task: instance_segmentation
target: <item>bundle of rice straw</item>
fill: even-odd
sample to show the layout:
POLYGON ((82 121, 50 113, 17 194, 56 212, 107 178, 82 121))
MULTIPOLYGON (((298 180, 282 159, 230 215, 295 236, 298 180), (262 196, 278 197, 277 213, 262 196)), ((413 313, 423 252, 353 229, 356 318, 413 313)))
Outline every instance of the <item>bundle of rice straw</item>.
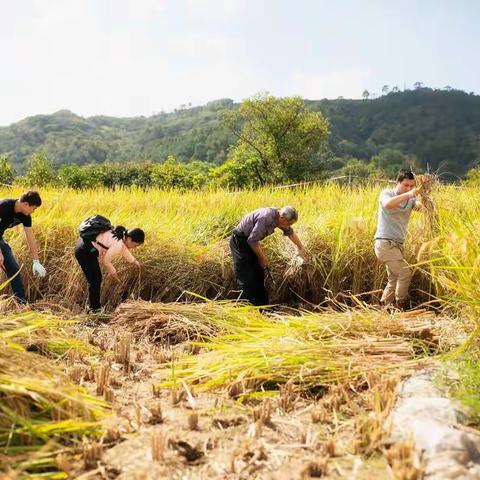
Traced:
POLYGON ((245 316, 261 316, 257 307, 230 301, 207 301, 203 303, 156 303, 139 300, 122 303, 116 310, 110 325, 127 330, 133 334, 137 340, 147 336, 152 340, 172 345, 189 340, 196 340, 230 330, 245 323, 245 316))
POLYGON ((73 336, 73 327, 78 324, 80 320, 65 320, 52 315, 33 311, 18 312, 9 313, 3 316, 0 322, 0 340, 12 341, 32 351, 38 351, 45 355, 52 356, 60 356, 71 350, 76 350, 86 353, 92 352, 93 348, 89 345, 79 340, 73 336))
POLYGON ((168 387, 173 386, 181 379, 200 389, 212 389, 226 387, 239 382, 250 392, 264 385, 268 388, 273 388, 290 380, 301 387, 307 389, 342 380, 354 379, 372 371, 384 372, 414 366, 420 358, 430 354, 433 319, 427 312, 420 312, 417 317, 410 318, 403 314, 387 314, 381 310, 364 309, 347 309, 341 312, 326 309, 320 313, 303 312, 299 315, 282 315, 271 317, 252 318, 235 330, 193 344, 202 347, 201 353, 194 355, 183 355, 176 359, 174 378, 166 368, 167 380, 161 384, 168 387))
POLYGON ((0 443, 2 447, 0 469, 20 465, 24 475, 20 478, 52 478, 48 474, 57 471, 55 459, 58 452, 81 450, 81 441, 83 437, 100 435, 101 430, 100 420, 108 414, 108 408, 105 402, 88 394, 84 388, 77 385, 55 364, 44 357, 24 350, 18 345, 0 340, 0 443))
POLYGON ((298 254, 293 246, 289 244, 283 245, 275 251, 278 260, 272 263, 273 277, 278 281, 272 285, 272 295, 273 299, 280 298, 290 297, 292 292, 300 298, 308 297, 311 298, 313 293, 317 288, 325 274, 321 257, 316 255, 309 249, 310 245, 305 240, 306 256, 304 257, 298 254))
POLYGON ((433 197, 434 188, 439 184, 438 178, 436 175, 429 173, 415 175, 417 187, 423 209, 425 222, 424 223, 427 236, 427 240, 431 240, 437 234, 439 225, 438 220, 438 214, 433 197))

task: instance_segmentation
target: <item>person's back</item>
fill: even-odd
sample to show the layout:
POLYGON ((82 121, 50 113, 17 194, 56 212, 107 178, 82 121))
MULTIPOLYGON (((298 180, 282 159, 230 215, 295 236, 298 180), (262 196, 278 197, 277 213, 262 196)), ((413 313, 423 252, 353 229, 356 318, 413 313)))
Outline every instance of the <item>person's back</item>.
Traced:
POLYGON ((126 246, 122 239, 116 237, 113 231, 107 231, 101 233, 97 235, 95 241, 92 241, 92 245, 99 251, 101 257, 106 257, 110 260, 118 256, 122 256, 128 263, 133 263, 135 259, 126 246))
POLYGON ((279 209, 275 207, 261 207, 245 215, 241 220, 235 230, 238 231, 248 238, 254 229, 261 230, 253 241, 258 241, 262 240, 267 236, 272 234, 276 226, 276 220, 279 215, 279 209))

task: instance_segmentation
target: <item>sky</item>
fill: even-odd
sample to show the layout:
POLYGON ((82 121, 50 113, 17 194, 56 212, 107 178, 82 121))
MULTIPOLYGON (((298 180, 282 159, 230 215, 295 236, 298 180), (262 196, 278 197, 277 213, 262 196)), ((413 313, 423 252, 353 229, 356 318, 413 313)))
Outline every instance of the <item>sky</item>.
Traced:
POLYGON ((360 98, 364 89, 380 95, 383 85, 411 88, 416 81, 437 89, 448 86, 480 94, 480 2, 476 0, 329 0, 0 0, 0 125, 7 125, 31 115, 52 113, 65 108, 81 116, 104 115, 128 117, 170 111, 184 104, 201 105, 218 98, 231 98, 238 102, 263 90, 278 96, 300 95, 310 99, 335 98, 360 98))

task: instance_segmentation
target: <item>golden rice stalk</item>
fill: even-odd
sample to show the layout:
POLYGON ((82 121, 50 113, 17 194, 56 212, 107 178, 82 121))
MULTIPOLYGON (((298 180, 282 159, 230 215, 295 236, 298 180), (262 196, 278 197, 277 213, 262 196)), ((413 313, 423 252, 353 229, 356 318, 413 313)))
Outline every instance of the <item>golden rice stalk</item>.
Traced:
POLYGON ((73 329, 79 323, 79 319, 71 320, 66 320, 50 314, 42 313, 35 311, 26 311, 22 312, 10 312, 3 316, 0 322, 0 340, 9 341, 13 341, 32 351, 36 351, 45 355, 49 355, 53 356, 62 355, 70 351, 78 351, 84 353, 90 353, 94 351, 93 347, 73 337, 73 329))
POLYGON ((310 388, 350 378, 357 378, 370 371, 376 370, 380 372, 406 367, 424 355, 429 355, 429 344, 423 341, 422 332, 432 330, 432 318, 427 312, 420 312, 417 319, 400 313, 389 314, 373 309, 350 309, 340 312, 327 309, 319 313, 303 312, 299 315, 253 316, 244 315, 242 324, 225 324, 226 332, 194 344, 202 346, 202 351, 197 355, 183 354, 175 360, 174 373, 169 370, 169 379, 162 386, 173 387, 180 381, 186 381, 201 389, 230 388, 234 385, 242 385, 243 389, 254 390, 263 384, 274 388, 289 381, 304 388, 310 388))
POLYGON ((423 213, 424 215, 424 222, 423 222, 427 241, 431 240, 438 234, 439 224, 438 210, 434 200, 434 192, 439 183, 438 177, 436 175, 429 173, 421 174, 415 176, 417 188, 419 195, 423 213))
POLYGON ((424 470, 424 466, 421 461, 418 453, 415 448, 414 442, 410 439, 393 444, 390 448, 383 451, 385 457, 387 461, 392 476, 394 480, 419 480, 423 478, 424 470))
POLYGON ((98 436, 101 430, 99 421, 108 413, 107 404, 101 400, 91 396, 82 388, 72 382, 67 374, 46 358, 24 350, 20 346, 10 343, 6 344, 0 340, 0 395, 0 442, 3 456, 1 467, 14 467, 22 472, 31 474, 34 479, 39 471, 46 479, 48 472, 57 472, 58 466, 55 459, 59 451, 66 453, 77 453, 81 451, 80 438, 88 436, 98 436))
POLYGON ((201 303, 155 303, 138 300, 123 303, 117 308, 111 322, 112 327, 120 327, 128 331, 137 339, 147 337, 154 341, 171 344, 213 336, 235 324, 240 325, 244 323, 244 316, 261 316, 258 308, 229 301, 208 301, 201 303))

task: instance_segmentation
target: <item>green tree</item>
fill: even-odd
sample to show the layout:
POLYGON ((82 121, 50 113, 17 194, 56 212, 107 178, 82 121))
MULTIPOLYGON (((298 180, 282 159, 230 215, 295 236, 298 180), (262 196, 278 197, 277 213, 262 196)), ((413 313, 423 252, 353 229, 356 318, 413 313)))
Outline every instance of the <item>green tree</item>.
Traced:
POLYGON ((48 159, 45 153, 41 152, 34 153, 28 160, 26 167, 26 173, 22 181, 28 185, 39 186, 52 185, 57 183, 58 179, 53 162, 48 159))
POLYGON ((388 148, 382 150, 376 155, 371 158, 371 166, 377 171, 378 175, 387 177, 388 178, 394 178, 401 168, 411 168, 415 171, 421 169, 415 157, 404 155, 401 151, 394 149, 388 148))
POLYGON ((238 140, 236 145, 232 149, 229 159, 248 165, 261 185, 286 181, 294 181, 303 179, 308 175, 313 155, 328 140, 329 126, 328 122, 321 113, 309 111, 301 97, 277 98, 266 93, 261 93, 244 101, 238 110, 231 110, 223 112, 222 121, 238 140))
POLYGON ((218 187, 233 189, 238 189, 261 186, 258 176, 256 175, 254 165, 256 161, 256 157, 245 158, 244 153, 236 149, 231 158, 220 166, 212 170, 210 176, 212 184, 218 187), (242 159, 240 162, 236 157, 236 155, 242 155, 242 159))
POLYGON ((100 177, 97 172, 99 165, 90 165, 80 166, 73 164, 75 165, 65 165, 61 167, 58 173, 59 181, 62 186, 77 189, 85 189, 98 187, 102 185, 100 177))
POLYGON ((163 164, 154 165, 152 169, 150 177, 153 185, 162 188, 192 188, 193 184, 192 180, 187 171, 184 164, 179 163, 173 156, 169 156, 163 164))
POLYGON ((358 179, 365 179, 371 176, 373 172, 372 166, 361 161, 355 158, 350 158, 346 163, 339 171, 340 176, 347 176, 353 180, 351 181, 355 181, 358 179))
POLYGON ((470 169, 467 173, 465 183, 469 185, 476 186, 480 186, 480 166, 470 169))
POLYGON ((189 176, 193 188, 200 188, 204 186, 208 183, 210 175, 214 167, 211 163, 196 160, 185 165, 185 169, 189 176))
POLYGON ((16 172, 13 166, 6 156, 0 156, 0 183, 6 185, 12 185, 13 182, 16 176, 16 172))

